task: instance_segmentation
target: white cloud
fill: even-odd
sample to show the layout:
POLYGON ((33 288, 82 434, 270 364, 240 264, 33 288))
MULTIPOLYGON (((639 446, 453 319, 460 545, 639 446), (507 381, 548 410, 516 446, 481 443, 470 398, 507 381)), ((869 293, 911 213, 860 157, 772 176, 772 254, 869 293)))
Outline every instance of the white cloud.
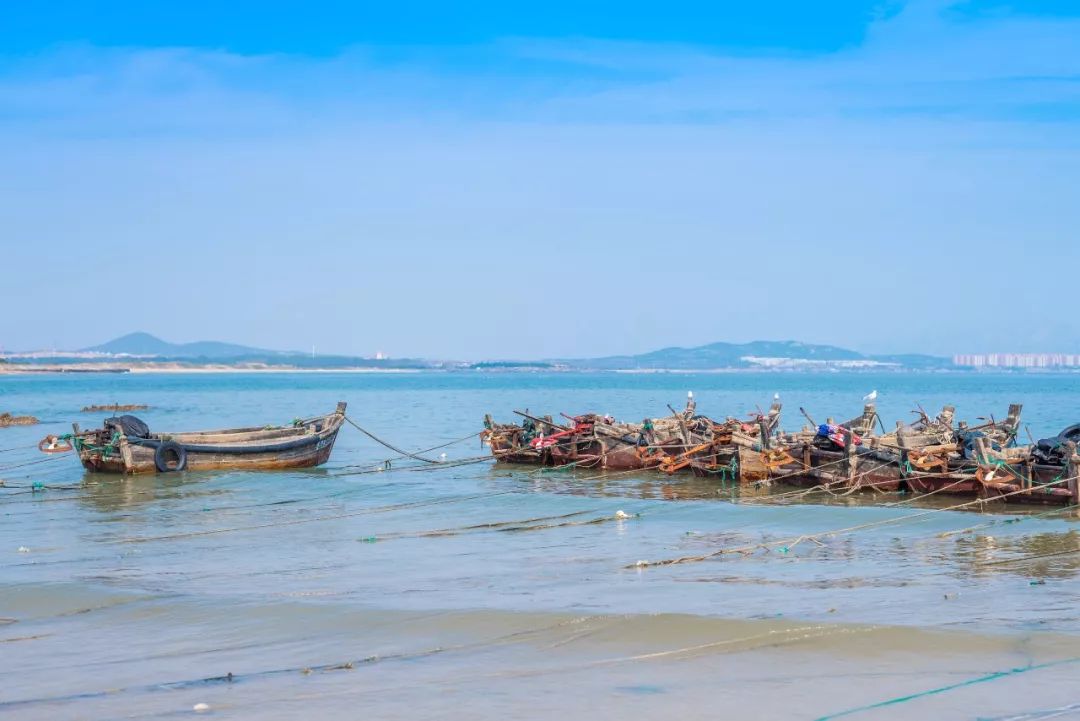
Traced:
MULTIPOLYGON (((486 47, 445 50, 356 48, 337 57, 245 56, 189 49, 71 48, 10 64, 0 78, 0 207, 10 279, 0 287, 4 304, 40 294, 96 299, 114 281, 136 299, 121 315, 70 329, 82 346, 134 329, 158 330, 176 341, 213 337, 267 346, 451 356, 568 356, 640 351, 656 346, 777 336, 887 350, 996 350, 1004 327, 1018 350, 1074 350, 1080 346, 1080 322, 1067 312, 1053 341, 1040 336, 1040 316, 1072 304, 1070 285, 1043 279, 1078 260, 1080 170, 1076 110, 1080 31, 1073 20, 958 19, 938 6, 918 5, 877 22, 860 46, 818 56, 726 55, 703 48, 510 39, 486 47), (306 337, 282 338, 279 316, 307 307, 306 337)), ((5 313, 0 328, 8 346, 48 345, 54 340, 36 319, 5 313)))
POLYGON ((508 39, 484 47, 387 49, 358 47, 331 58, 279 55, 249 56, 193 49, 69 48, 12 64, 0 80, 0 104, 9 109, 8 128, 22 120, 43 121, 50 130, 126 126, 126 130, 207 132, 219 124, 225 132, 270 130, 355 119, 413 117, 472 118, 552 122, 716 122, 748 116, 758 118, 854 117, 870 114, 997 119, 1080 118, 1080 19, 962 18, 950 12, 945 2, 912 2, 901 11, 871 24, 863 44, 831 53, 793 57, 785 53, 734 55, 707 48, 581 40, 508 39))

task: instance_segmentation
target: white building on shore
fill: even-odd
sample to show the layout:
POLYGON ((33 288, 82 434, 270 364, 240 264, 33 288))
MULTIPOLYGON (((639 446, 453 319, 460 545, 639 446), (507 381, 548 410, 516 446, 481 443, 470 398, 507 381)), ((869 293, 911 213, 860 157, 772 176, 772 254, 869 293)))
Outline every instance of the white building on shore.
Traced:
POLYGON ((1076 354, 1044 353, 994 353, 990 354, 962 354, 953 356, 953 365, 980 368, 984 367, 993 368, 997 367, 1006 368, 1043 368, 1066 367, 1080 367, 1080 355, 1076 354))

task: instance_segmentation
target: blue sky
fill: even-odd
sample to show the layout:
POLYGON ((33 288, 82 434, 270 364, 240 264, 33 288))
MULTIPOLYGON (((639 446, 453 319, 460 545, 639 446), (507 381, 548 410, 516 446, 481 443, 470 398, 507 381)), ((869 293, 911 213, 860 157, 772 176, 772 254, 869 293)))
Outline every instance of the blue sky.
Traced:
POLYGON ((877 351, 1080 351, 1080 323, 1069 273, 1080 258, 1080 5, 1052 2, 915 2, 603 3, 488 4, 299 2, 167 3, 69 2, 10 4, 0 27, 0 230, 3 234, 0 343, 4 348, 78 347, 144 329, 175 341, 219 339, 269 347, 458 358, 604 355, 716 341, 790 338, 877 351))

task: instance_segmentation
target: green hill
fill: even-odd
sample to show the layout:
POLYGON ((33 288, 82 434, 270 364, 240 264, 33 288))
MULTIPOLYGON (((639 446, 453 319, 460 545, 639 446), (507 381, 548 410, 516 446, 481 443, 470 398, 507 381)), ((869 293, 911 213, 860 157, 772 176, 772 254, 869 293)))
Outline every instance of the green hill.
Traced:
POLYGON ((789 341, 756 341, 740 344, 720 342, 691 348, 671 347, 636 355, 613 356, 591 359, 577 359, 560 361, 571 367, 602 370, 658 369, 677 370, 701 370, 762 367, 763 363, 746 359, 786 359, 791 361, 830 362, 851 362, 864 361, 869 364, 880 363, 894 364, 907 368, 943 367, 949 365, 949 359, 912 354, 908 355, 884 356, 868 355, 836 346, 811 344, 789 341))

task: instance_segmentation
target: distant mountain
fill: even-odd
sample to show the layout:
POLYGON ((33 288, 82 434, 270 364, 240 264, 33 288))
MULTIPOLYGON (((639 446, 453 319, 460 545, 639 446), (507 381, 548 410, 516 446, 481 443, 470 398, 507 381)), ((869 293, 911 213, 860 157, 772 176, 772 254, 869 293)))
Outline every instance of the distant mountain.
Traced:
POLYGON ((720 342, 692 348, 671 347, 637 355, 615 356, 592 359, 580 359, 560 361, 571 367, 602 370, 662 369, 671 370, 702 370, 736 368, 816 366, 873 366, 877 364, 892 364, 910 368, 944 367, 950 364, 949 359, 918 355, 873 356, 834 346, 809 344, 793 341, 755 341, 741 344, 720 342))
POLYGON ((951 359, 922 355, 868 355, 836 346, 809 344, 793 341, 756 341, 740 344, 720 342, 692 348, 671 347, 636 355, 613 356, 589 359, 551 359, 536 361, 492 361, 476 363, 414 359, 376 359, 324 355, 314 358, 299 352, 275 351, 216 341, 203 341, 178 344, 165 341, 148 333, 135 332, 82 351, 133 356, 148 356, 158 360, 278 364, 307 368, 422 368, 498 370, 564 367, 588 370, 657 370, 770 369, 859 368, 889 367, 929 369, 951 367, 951 359))
POLYGON ((288 355, 287 353, 272 351, 239 345, 214 341, 203 341, 179 344, 171 343, 144 332, 135 332, 93 347, 82 349, 86 352, 97 352, 118 355, 122 354, 171 358, 199 358, 216 359, 235 358, 243 356, 288 355))

